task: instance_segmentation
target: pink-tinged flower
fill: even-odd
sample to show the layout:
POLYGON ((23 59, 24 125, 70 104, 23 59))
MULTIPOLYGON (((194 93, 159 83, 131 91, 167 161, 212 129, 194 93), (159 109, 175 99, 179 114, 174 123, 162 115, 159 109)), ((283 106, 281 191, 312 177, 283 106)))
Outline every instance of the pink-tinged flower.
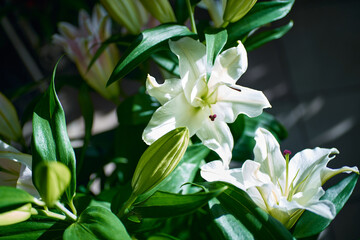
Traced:
POLYGON ((111 36, 111 22, 105 10, 100 5, 96 5, 93 10, 91 18, 86 11, 81 10, 79 14, 79 26, 78 28, 66 22, 61 22, 58 27, 60 34, 55 34, 53 37, 53 42, 63 47, 69 58, 75 63, 80 74, 92 88, 106 98, 117 102, 119 95, 119 87, 117 84, 113 84, 106 88, 106 84, 119 59, 119 52, 115 45, 109 45, 91 67, 89 71, 87 70, 91 60, 102 43, 111 36))
POLYGON ((327 200, 319 200, 325 193, 322 186, 325 182, 337 174, 344 172, 348 173, 353 172, 359 174, 358 167, 343 167, 339 169, 331 169, 327 167, 328 162, 334 158, 334 154, 339 154, 338 150, 334 148, 330 149, 321 148, 307 149, 295 154, 293 158, 289 160, 290 151, 284 150, 285 159, 281 152, 279 144, 271 133, 265 129, 259 128, 256 132, 255 138, 256 142, 254 149, 254 160, 249 160, 245 161, 242 167, 228 170, 223 168, 221 161, 213 161, 201 167, 201 176, 208 181, 222 181, 230 183, 247 192, 254 202, 264 210, 282 223, 289 229, 294 225, 304 211, 307 210, 326 218, 333 219, 335 215, 335 207, 333 203, 327 200))

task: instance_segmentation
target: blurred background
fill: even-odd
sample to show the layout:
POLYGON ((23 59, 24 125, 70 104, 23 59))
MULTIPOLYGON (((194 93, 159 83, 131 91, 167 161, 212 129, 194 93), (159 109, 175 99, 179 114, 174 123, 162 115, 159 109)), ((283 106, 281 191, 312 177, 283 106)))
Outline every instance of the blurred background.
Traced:
MULTIPOLYGON (((327 148, 336 147, 341 153, 328 165, 334 169, 345 165, 360 167, 360 158, 357 152, 360 142, 360 30, 360 0, 297 0, 290 14, 279 25, 286 23, 291 18, 294 22, 294 26, 283 38, 269 43, 249 53, 249 68, 238 83, 242 85, 263 91, 272 104, 272 109, 266 111, 275 116, 288 129, 289 136, 282 144, 282 148, 290 150, 295 153, 304 149, 318 146, 327 148)), ((79 8, 90 11, 96 1, 72 0, 53 1, 39 0, 16 0, 0 2, 0 53, 0 91, 13 100, 19 115, 24 124, 24 136, 31 136, 31 125, 28 121, 31 117, 31 105, 36 103, 32 100, 46 87, 46 81, 40 81, 50 75, 56 62, 63 52, 61 48, 51 44, 51 36, 57 32, 57 23, 62 20, 77 25, 79 8), (22 88, 27 94, 22 94, 22 88)), ((360 238, 360 184, 357 184, 353 194, 343 209, 320 238, 334 240, 360 238)), ((71 138, 76 140, 82 137, 84 125, 80 117, 80 111, 77 102, 77 90, 67 86, 61 89, 59 96, 65 110, 71 138)), ((101 132, 116 126, 115 105, 94 93, 92 96, 96 111, 95 126, 92 133, 101 132)), ((65 58, 58 69, 59 76, 76 73, 76 67, 65 58)), ((124 87, 131 93, 136 92, 140 82, 126 81, 124 87)), ((331 185, 345 176, 337 176, 326 185, 331 185)))

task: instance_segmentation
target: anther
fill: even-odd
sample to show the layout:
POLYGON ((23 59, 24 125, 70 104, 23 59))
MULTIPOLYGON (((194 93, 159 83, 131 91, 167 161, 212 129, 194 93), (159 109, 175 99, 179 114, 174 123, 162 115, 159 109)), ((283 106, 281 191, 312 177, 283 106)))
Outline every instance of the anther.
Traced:
POLYGON ((284 156, 289 155, 291 155, 291 151, 289 150, 284 150, 283 153, 284 156))
POLYGON ((214 115, 209 115, 209 118, 212 120, 210 121, 214 121, 217 116, 216 114, 212 114, 214 115))

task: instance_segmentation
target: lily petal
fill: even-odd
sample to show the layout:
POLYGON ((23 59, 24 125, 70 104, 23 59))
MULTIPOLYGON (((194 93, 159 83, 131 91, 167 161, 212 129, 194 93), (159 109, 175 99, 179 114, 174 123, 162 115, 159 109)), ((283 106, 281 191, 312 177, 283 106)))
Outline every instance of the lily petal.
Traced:
POLYGON ((179 79, 168 79, 162 84, 158 84, 154 77, 148 75, 146 83, 146 88, 149 95, 155 98, 163 105, 167 102, 175 97, 179 94, 181 93, 182 89, 181 80, 179 79))
POLYGON ((149 145, 168 132, 178 127, 184 127, 186 126, 189 130, 190 136, 194 135, 203 124, 203 119, 207 117, 210 113, 199 108, 195 108, 188 104, 183 93, 181 93, 171 100, 167 102, 162 106, 156 110, 147 126, 144 131, 142 137, 145 142, 149 145))
POLYGON ((256 144, 254 148, 254 160, 262 165, 261 166, 260 170, 265 173, 269 175, 273 184, 276 184, 278 180, 282 175, 284 171, 286 162, 280 150, 279 144, 273 135, 267 130, 262 128, 258 128, 255 133, 255 138, 256 144))
MULTIPOLYGON (((193 92, 197 90, 203 90, 200 87, 194 88, 201 77, 205 76, 206 70, 206 50, 205 45, 193 39, 188 37, 184 37, 177 41, 169 41, 169 45, 172 52, 178 56, 179 62, 179 72, 182 79, 182 84, 186 98, 190 103, 192 102, 191 95, 195 95, 193 92)), ((200 94, 195 94, 196 95, 200 94)))
POLYGON ((234 85, 241 76, 247 69, 248 65, 247 53, 243 44, 239 41, 238 46, 229 49, 223 52, 216 58, 211 74, 209 81, 209 88, 219 82, 221 82, 229 84, 234 85))
POLYGON ((233 144, 233 138, 229 128, 224 121, 216 121, 218 120, 212 121, 208 118, 202 121, 202 126, 196 133, 203 143, 206 146, 217 153, 223 161, 226 168, 228 168, 232 155, 233 144))
POLYGON ((250 117, 254 117, 259 116, 262 112, 264 108, 269 108, 271 106, 268 100, 262 92, 248 88, 238 86, 238 85, 230 87, 225 85, 220 85, 218 89, 217 103, 213 105, 213 109, 219 117, 219 118, 226 122, 231 123, 235 121, 238 115, 242 113, 250 117))

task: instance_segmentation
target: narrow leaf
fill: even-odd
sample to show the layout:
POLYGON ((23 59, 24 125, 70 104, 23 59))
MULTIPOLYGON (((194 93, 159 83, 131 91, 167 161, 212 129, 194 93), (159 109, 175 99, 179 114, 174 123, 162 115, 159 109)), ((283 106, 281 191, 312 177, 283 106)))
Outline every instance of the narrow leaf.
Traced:
POLYGON ((289 23, 281 27, 267 31, 265 31, 250 37, 246 40, 244 44, 246 48, 247 51, 251 51, 273 40, 278 39, 285 35, 293 26, 293 21, 290 21, 289 23))
POLYGON ((253 30, 266 24, 280 19, 286 16, 289 12, 294 4, 294 0, 285 0, 283 1, 268 1, 260 2, 256 3, 252 9, 242 18, 238 21, 234 23, 228 25, 227 29, 228 33, 228 46, 234 46, 238 40, 242 40, 247 34, 253 30))
POLYGON ((193 194, 184 195, 158 191, 145 201, 135 205, 133 211, 135 214, 140 216, 144 218, 164 218, 176 216, 189 213, 194 211, 199 208, 203 206, 211 199, 217 196, 228 188, 224 186, 217 189, 207 192, 201 192, 193 194))
POLYGON ((138 66, 142 62, 146 60, 150 55, 160 49, 161 49, 161 46, 167 45, 167 40, 177 37, 192 36, 196 35, 190 31, 187 27, 179 25, 173 24, 164 24, 154 28, 146 30, 140 34, 136 40, 134 41, 121 58, 118 63, 111 75, 107 85, 109 85, 117 80, 121 79, 123 77, 138 66))
MULTIPOLYGON (((330 187, 325 194, 321 199, 326 200, 333 202, 336 208, 336 213, 338 214, 345 204, 349 198, 354 189, 357 182, 359 176, 353 172, 352 174, 344 179, 334 186, 330 187)), ((312 236, 317 234, 321 232, 330 224, 332 220, 320 216, 308 211, 305 211, 300 218, 294 228, 293 235, 297 238, 302 238, 312 236)))
POLYGON ((224 29, 220 29, 222 30, 209 31, 205 34, 206 46, 207 66, 207 81, 210 77, 211 71, 215 60, 218 55, 221 51, 225 45, 227 41, 227 31, 224 29))
MULTIPOLYGON (((67 134, 65 116, 64 111, 58 98, 56 93, 54 80, 57 66, 59 62, 58 61, 54 69, 50 86, 36 106, 33 115, 33 135, 32 139, 33 169, 36 169, 36 166, 42 162, 51 161, 59 161, 68 167, 71 173, 71 181, 65 193, 65 200, 70 203, 75 193, 76 183, 75 154, 67 134)), ((33 181, 35 183, 41 181, 41 176, 34 175, 33 174, 33 181), (39 177, 40 179, 35 179, 39 177)))
POLYGON ((33 203, 35 198, 26 192, 20 189, 14 188, 15 187, 0 186, 0 213, 9 211, 27 203, 33 203))

